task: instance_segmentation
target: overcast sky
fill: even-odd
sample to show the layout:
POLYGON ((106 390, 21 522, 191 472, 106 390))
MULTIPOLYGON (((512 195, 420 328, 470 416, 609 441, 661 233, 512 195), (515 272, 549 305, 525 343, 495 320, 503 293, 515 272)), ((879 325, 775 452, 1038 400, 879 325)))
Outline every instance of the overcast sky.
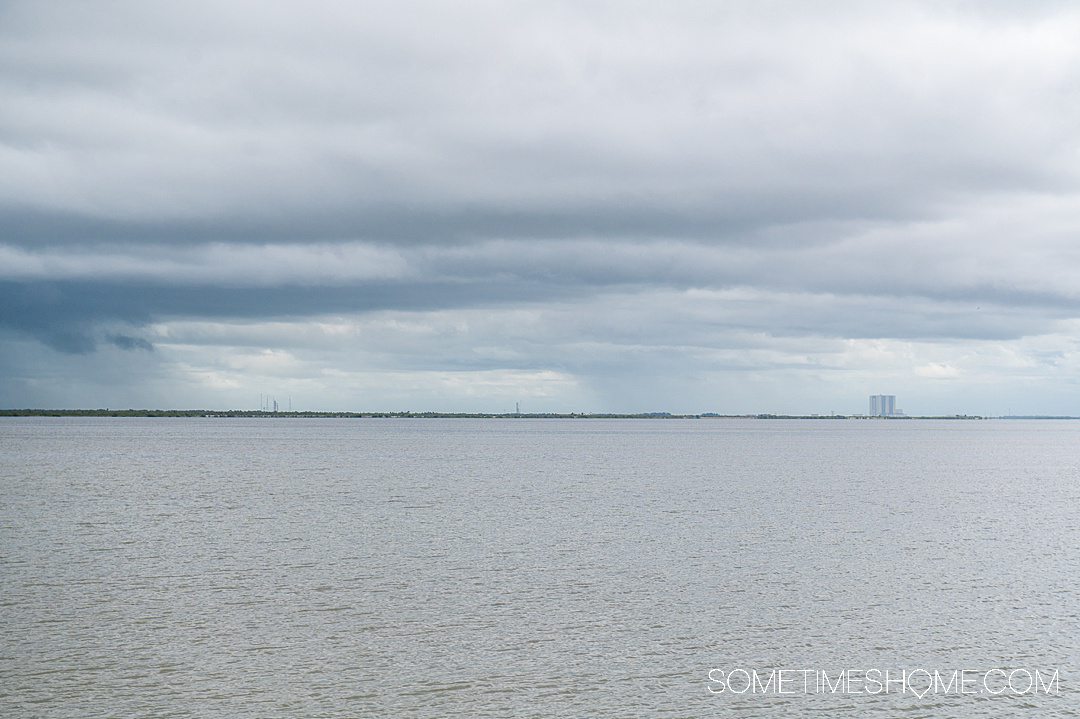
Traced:
POLYGON ((511 411, 518 401, 523 411, 865 412, 869 393, 893 393, 907 413, 1080 413, 1080 6, 1068 2, 672 2, 262 2, 0 2, 0 407, 257 407, 261 392, 299 409, 511 411))

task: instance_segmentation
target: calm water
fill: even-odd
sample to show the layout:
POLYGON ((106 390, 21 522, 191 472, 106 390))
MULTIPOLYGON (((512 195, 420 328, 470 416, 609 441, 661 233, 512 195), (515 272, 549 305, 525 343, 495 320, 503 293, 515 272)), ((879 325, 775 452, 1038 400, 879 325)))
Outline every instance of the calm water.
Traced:
POLYGON ((707 717, 1080 716, 1080 422, 946 422, 83 419, 3 419, 0 427, 0 717, 707 717), (1058 668, 1060 695, 710 695, 710 668, 1058 668))

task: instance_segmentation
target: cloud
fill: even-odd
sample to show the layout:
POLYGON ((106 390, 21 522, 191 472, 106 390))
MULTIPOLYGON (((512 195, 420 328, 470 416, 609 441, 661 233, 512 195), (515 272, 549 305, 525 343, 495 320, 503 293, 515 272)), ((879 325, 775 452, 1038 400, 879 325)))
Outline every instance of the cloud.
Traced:
MULTIPOLYGON (((1080 11, 1067 3, 1015 4, 927 3, 906 4, 697 3, 628 6, 623 3, 315 3, 302 12, 289 3, 98 4, 13 2, 0 11, 0 329, 34 364, 11 359, 29 399, 34 366, 54 364, 91 384, 95 353, 119 356, 158 375, 144 386, 147 398, 189 397, 202 376, 220 391, 249 392, 251 382, 213 359, 223 347, 295 357, 285 372, 295 382, 335 369, 348 375, 421 373, 433 399, 479 397, 430 378, 447 372, 483 387, 482 373, 503 373, 541 389, 545 372, 563 378, 560 402, 579 395, 613 407, 628 390, 658 405, 700 396, 694 382, 734 398, 752 385, 761 398, 796 394, 815 404, 847 383, 951 376, 955 387, 1020 381, 1003 356, 1013 356, 1049 403, 1072 353, 1080 301, 1079 223, 1080 11), (51 350, 31 351, 28 336, 51 350), (167 392, 170 377, 186 394, 167 392)), ((385 401, 421 400, 376 390, 385 401)))
POLYGON ((0 245, 0 279, 60 281, 66 280, 123 281, 191 286, 224 285, 233 287, 308 284, 344 284, 374 279, 396 278, 403 274, 406 266, 394 250, 356 243, 301 245, 277 243, 264 245, 213 243, 149 249, 139 245, 110 246, 98 249, 52 248, 36 251, 18 247, 0 245))
POLYGON ((915 373, 921 377, 933 379, 954 379, 960 376, 960 372, 957 368, 947 364, 941 363, 930 363, 915 368, 915 373))
POLYGON ((136 350, 153 351, 154 348, 152 344, 143 338, 119 334, 108 335, 108 341, 115 346, 125 350, 136 350))
POLYGON ((861 9, 852 3, 810 13, 800 6, 711 8, 695 3, 628 11, 616 4, 553 4, 516 6, 415 4, 410 13, 378 6, 322 3, 301 15, 285 4, 238 4, 229 9, 199 2, 180 11, 162 6, 66 6, 62 13, 14 3, 6 18, 6 96, 3 197, 13 206, 124 221, 215 221, 220 225, 324 224, 374 233, 384 226, 411 225, 420 237, 429 236, 446 216, 454 234, 514 231, 520 226, 572 232, 587 227, 623 232, 626 211, 658 229, 674 224, 708 233, 724 221, 760 225, 786 220, 927 214, 950 196, 978 191, 1060 187, 1073 181, 1072 164, 1054 152, 1070 145, 1078 105, 1067 91, 1076 81, 1075 14, 1065 9, 1023 17, 964 13, 959 6, 861 9))

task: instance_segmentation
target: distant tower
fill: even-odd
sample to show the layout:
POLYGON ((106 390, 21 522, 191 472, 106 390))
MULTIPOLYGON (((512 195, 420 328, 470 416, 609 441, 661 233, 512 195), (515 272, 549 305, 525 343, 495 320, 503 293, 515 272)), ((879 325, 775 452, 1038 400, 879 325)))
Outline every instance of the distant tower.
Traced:
POLYGON ((516 401, 515 406, 515 414, 521 415, 520 414, 520 403, 516 401))
POLYGON ((277 413, 279 409, 278 401, 277 403, 276 397, 273 401, 273 413, 277 413))
POLYGON ((887 417, 896 415, 896 395, 871 395, 869 398, 869 416, 880 416, 887 417))

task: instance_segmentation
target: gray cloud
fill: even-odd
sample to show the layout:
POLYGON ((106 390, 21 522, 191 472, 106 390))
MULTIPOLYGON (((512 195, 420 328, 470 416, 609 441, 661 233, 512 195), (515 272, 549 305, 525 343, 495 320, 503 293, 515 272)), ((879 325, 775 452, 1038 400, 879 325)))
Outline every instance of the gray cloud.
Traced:
POLYGON ((153 345, 145 339, 121 334, 112 334, 107 337, 107 341, 118 348, 125 350, 135 350, 154 351, 153 345))
POLYGON ((624 388, 658 400, 689 401, 707 387, 741 397, 723 373, 761 376, 742 402, 800 392, 807 403, 825 400, 830 382, 871 382, 875 374, 918 394, 925 379, 984 388, 1014 380, 1018 366, 1046 398, 1069 365, 1080 302, 1080 257, 1073 248, 1080 214, 1076 153, 1080 148, 1080 12, 1067 3, 920 3, 909 5, 692 2, 630 6, 623 3, 411 4, 319 3, 302 12, 288 3, 100 4, 14 2, 0 8, 0 331, 34 363, 9 358, 7 389, 34 398, 34 372, 54 362, 107 394, 94 353, 123 352, 123 362, 144 363, 146 398, 197 397, 199 383, 242 391, 248 381, 217 350, 289 352, 292 383, 344 372, 364 388, 363 371, 411 373, 439 401, 468 403, 467 378, 519 394, 534 385, 552 404, 579 396, 614 409, 624 388))

